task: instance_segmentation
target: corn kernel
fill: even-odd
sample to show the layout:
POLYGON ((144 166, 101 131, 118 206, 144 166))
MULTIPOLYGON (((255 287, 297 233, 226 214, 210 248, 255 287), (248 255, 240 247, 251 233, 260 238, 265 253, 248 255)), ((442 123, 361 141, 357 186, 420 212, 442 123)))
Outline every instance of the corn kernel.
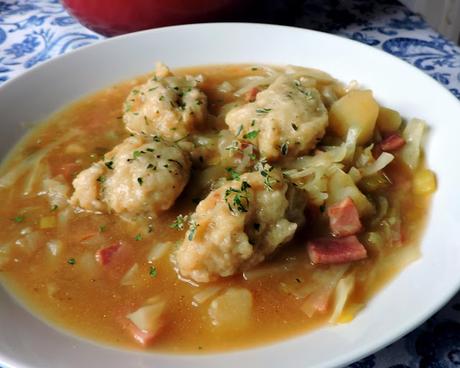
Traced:
POLYGON ((434 174, 431 170, 423 169, 416 172, 414 177, 413 186, 413 190, 414 194, 421 195, 427 195, 433 193, 436 189, 436 179, 434 174))
POLYGON ((355 314, 347 311, 348 312, 343 312, 339 318, 338 317, 337 323, 340 324, 348 323, 352 321, 355 317, 355 314))
POLYGON ((40 219, 40 221, 39 225, 41 229, 47 229, 54 228, 56 225, 56 217, 54 216, 45 216, 40 219))

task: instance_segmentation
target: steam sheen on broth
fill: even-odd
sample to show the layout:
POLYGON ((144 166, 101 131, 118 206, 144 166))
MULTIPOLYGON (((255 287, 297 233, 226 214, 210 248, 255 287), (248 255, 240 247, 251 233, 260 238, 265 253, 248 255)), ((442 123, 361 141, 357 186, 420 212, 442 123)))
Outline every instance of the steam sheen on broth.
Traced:
POLYGON ((3 283, 37 313, 79 335, 118 346, 177 352, 207 352, 249 347, 293 336, 328 323, 334 324, 351 322, 375 292, 402 268, 420 256, 419 240, 435 185, 434 174, 425 167, 421 145, 426 124, 418 119, 403 120, 395 110, 379 105, 371 91, 357 85, 345 86, 322 71, 304 68, 239 65, 207 66, 178 70, 173 73, 159 63, 154 74, 115 85, 72 104, 29 132, 10 154, 0 170, 0 273, 3 283))

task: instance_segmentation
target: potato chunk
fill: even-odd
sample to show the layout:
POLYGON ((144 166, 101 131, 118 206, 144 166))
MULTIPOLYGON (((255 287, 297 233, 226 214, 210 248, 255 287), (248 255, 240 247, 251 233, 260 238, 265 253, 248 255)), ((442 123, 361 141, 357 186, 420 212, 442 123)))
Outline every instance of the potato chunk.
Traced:
POLYGON ((232 332, 240 331, 248 327, 251 321, 252 308, 253 304, 252 296, 251 292, 246 289, 240 288, 229 288, 226 292, 212 301, 209 308, 208 312, 211 318, 212 324, 220 329, 232 332))
POLYGON ((375 126, 377 117, 379 112, 379 107, 370 90, 353 90, 332 104, 329 114, 329 126, 331 131, 335 134, 345 139, 349 130, 353 129, 357 131, 358 135, 357 140, 357 144, 364 144, 371 139, 375 126))
POLYGON ((379 130, 383 133, 393 133, 397 131, 401 125, 402 121, 400 114, 396 111, 382 106, 379 109, 379 111, 376 123, 379 130))

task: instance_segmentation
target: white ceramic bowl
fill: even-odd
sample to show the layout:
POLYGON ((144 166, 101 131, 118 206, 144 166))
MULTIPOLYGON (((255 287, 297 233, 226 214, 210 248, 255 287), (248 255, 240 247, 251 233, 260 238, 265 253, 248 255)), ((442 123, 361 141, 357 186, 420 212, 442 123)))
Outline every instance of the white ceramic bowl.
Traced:
POLYGON ((322 329, 268 346, 230 353, 197 356, 131 352, 100 346, 53 329, 21 307, 2 291, 0 297, 0 361, 15 368, 48 367, 113 367, 209 368, 228 367, 329 367, 343 365, 385 346, 420 324, 450 299, 460 286, 460 273, 458 269, 460 246, 456 237, 460 216, 458 189, 460 172, 457 168, 460 104, 450 93, 432 79, 408 64, 373 48, 336 36, 294 28, 248 24, 204 24, 172 27, 142 32, 108 40, 52 60, 5 84, 0 90, 0 155, 4 155, 24 132, 20 123, 40 120, 75 99, 119 81, 150 71, 155 60, 161 60, 173 67, 207 64, 244 62, 303 65, 323 69, 344 82, 356 79, 372 89, 380 103, 393 107, 407 117, 422 117, 432 126, 427 154, 429 165, 438 175, 439 184, 422 246, 423 258, 411 265, 381 291, 352 323, 322 329))

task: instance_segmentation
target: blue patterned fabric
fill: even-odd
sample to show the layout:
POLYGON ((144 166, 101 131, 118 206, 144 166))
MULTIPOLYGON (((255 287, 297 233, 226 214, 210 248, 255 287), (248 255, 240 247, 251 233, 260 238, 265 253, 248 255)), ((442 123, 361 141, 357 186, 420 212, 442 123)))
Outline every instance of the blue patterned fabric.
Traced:
MULTIPOLYGON (((376 47, 407 61, 433 77, 460 99, 460 48, 431 29, 419 15, 414 14, 397 2, 392 0, 371 1, 367 0, 272 0, 265 2, 264 9, 255 16, 251 16, 249 20, 292 25, 334 33, 376 47)), ((104 38, 82 26, 63 9, 58 0, 0 0, 0 84, 16 76, 42 62, 73 49, 97 42, 104 38)), ((447 306, 420 327, 390 346, 358 362, 351 364, 349 368, 405 368, 409 367, 434 368, 460 367, 460 293, 447 306)))

